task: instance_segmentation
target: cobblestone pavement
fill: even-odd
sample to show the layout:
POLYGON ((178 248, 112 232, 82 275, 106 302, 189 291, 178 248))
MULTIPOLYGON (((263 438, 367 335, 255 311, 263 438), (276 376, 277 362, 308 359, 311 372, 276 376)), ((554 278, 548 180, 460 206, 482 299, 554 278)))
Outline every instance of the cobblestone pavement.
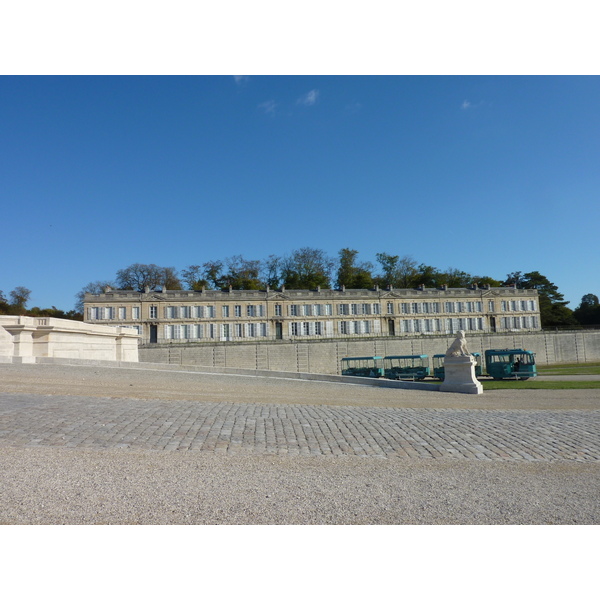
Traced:
POLYGON ((573 461, 600 461, 600 410, 485 410, 311 406, 296 404, 263 404, 202 402, 55 396, 0 393, 0 446, 21 447, 56 447, 102 449, 125 448, 138 450, 186 451, 241 455, 253 454, 354 456, 536 461, 562 460, 573 461))

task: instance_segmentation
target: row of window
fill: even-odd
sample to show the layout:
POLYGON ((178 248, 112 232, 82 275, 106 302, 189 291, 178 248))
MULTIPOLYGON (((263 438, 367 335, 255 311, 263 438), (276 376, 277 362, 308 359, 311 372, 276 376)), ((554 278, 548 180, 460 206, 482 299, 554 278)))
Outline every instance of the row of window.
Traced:
POLYGON ((355 303, 346 304, 346 303, 337 304, 337 315, 379 315, 381 312, 381 308, 379 303, 363 303, 359 304, 355 303))
POLYGON ((480 317, 472 317, 474 318, 422 319, 405 319, 401 321, 401 331, 405 333, 455 333, 461 330, 468 331, 484 331, 484 320, 480 317))
POLYGON ((539 321, 537 316, 517 316, 513 317, 502 317, 501 322, 502 328, 506 330, 517 329, 537 329, 539 326, 539 321))
POLYGON ((164 325, 164 335, 165 339, 200 339, 204 338, 211 339, 218 337, 221 339, 230 339, 231 337, 242 338, 248 338, 267 337, 269 328, 267 323, 236 323, 231 325, 227 324, 216 325, 212 324, 172 325, 164 325))
MULTIPOLYGON (((291 304, 287 306, 287 312, 288 316, 329 316, 333 314, 333 304, 291 304)), ((281 316, 282 312, 282 305, 275 305, 275 316, 281 316)))
MULTIPOLYGON (((117 308, 111 307, 89 307, 87 313, 87 320, 114 320, 118 318, 120 320, 127 320, 127 311, 126 307, 121 307, 117 308)), ((140 320, 140 307, 131 307, 131 319, 140 320)))
MULTIPOLYGON (((414 302, 410 303, 404 302, 398 304, 399 314, 439 314, 442 310, 446 313, 483 312, 483 301, 468 301, 466 302, 414 302)), ((393 302, 388 303, 388 314, 393 314, 393 302)))
POLYGON ((531 300, 522 300, 520 301, 515 300, 511 301, 501 301, 501 310, 504 312, 514 311, 519 311, 523 312, 528 311, 535 311, 536 309, 535 301, 531 300))
MULTIPOLYGON (((212 339, 251 338, 268 337, 270 333, 270 327, 268 323, 236 323, 232 324, 210 324, 164 325, 164 339, 212 339)), ((443 318, 403 319, 400 323, 400 330, 404 333, 455 333, 461 330, 468 331, 481 331, 485 329, 483 317, 466 317, 464 318, 443 318)), ((302 336, 332 336, 334 331, 334 322, 330 321, 321 322, 317 321, 289 323, 289 335, 293 337, 302 336)), ((337 333, 341 335, 364 335, 381 333, 381 323, 377 320, 350 320, 337 322, 337 333)), ((518 317, 503 317, 501 321, 503 329, 508 330, 538 328, 538 318, 534 316, 520 316, 518 317)))
MULTIPOLYGON (((483 313, 483 301, 457 301, 455 302, 406 302, 398 303, 398 314, 438 314, 442 311, 447 314, 458 313, 483 313)), ((196 305, 192 306, 164 306, 163 317, 167 319, 191 319, 216 318, 217 312, 215 305, 196 305)), ((221 314, 222 318, 261 317, 266 316, 266 306, 262 304, 249 305, 221 305, 221 314)), ((287 316, 331 316, 333 312, 333 304, 291 304, 287 306, 287 316)), ((379 303, 339 303, 337 307, 337 315, 381 315, 381 307, 379 303)), ((127 320, 127 307, 89 307, 88 312, 88 320, 127 320)), ((536 311, 535 300, 508 301, 502 300, 501 305, 501 312, 536 311)), ((130 319, 135 320, 140 319, 140 306, 131 307, 130 319)), ((153 305, 149 307, 149 319, 158 319, 158 306, 153 305)), ((282 316, 282 304, 274 304, 274 316, 282 316)), ((387 314, 395 314, 394 302, 387 302, 387 314)), ((488 312, 495 312, 495 301, 488 300, 488 312)))

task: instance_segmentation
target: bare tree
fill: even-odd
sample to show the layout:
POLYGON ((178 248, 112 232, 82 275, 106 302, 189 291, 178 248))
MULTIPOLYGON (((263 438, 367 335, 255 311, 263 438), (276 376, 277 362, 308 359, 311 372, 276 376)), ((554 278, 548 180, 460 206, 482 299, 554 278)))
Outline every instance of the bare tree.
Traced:
POLYGON ((282 259, 275 255, 268 255, 270 256, 261 263, 261 278, 265 286, 268 286, 272 288, 279 288, 281 281, 280 271, 282 259))
POLYGON ((204 268, 200 265, 191 265, 182 271, 182 276, 183 282, 187 285, 187 289, 191 290, 200 291, 204 287, 209 287, 209 283, 204 274, 204 268))
POLYGON ((79 313, 83 313, 84 307, 84 300, 86 293, 93 294, 102 294, 108 286, 112 288, 116 287, 115 283, 111 281, 97 281, 88 283, 85 287, 75 295, 76 300, 74 310, 79 313))
POLYGON ((159 288, 176 289, 182 289, 181 282, 174 267, 160 267, 154 264, 145 264, 135 263, 123 269, 118 270, 116 276, 117 285, 121 289, 137 290, 142 293, 147 286, 152 290, 159 288))

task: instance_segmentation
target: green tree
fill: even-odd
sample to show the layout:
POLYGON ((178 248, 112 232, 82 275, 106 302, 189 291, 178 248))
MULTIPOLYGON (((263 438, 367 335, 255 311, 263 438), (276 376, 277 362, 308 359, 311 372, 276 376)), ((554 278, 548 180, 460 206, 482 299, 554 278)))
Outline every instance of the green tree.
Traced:
POLYGON ((0 292, 0 315, 9 315, 10 313, 10 306, 8 301, 4 295, 3 291, 1 289, 0 292))
POLYGON ((398 276, 398 267, 399 255, 390 255, 386 253, 377 253, 376 258, 381 267, 382 275, 376 278, 376 282, 382 287, 393 286, 397 286, 398 276))
POLYGON ((356 259, 359 251, 347 248, 345 248, 339 251, 339 262, 336 281, 339 290, 343 286, 349 289, 370 289, 373 285, 372 264, 366 262, 357 264, 356 259))
POLYGON ((418 284, 419 274, 417 263, 411 256, 407 255, 402 257, 385 253, 377 253, 376 258, 380 265, 382 274, 374 278, 374 282, 382 287, 392 286, 398 288, 410 288, 414 287, 418 284))
POLYGON ((223 279, 223 261, 208 261, 202 264, 205 279, 207 280, 212 289, 220 289, 224 286, 223 279))
POLYGON ((46 317, 59 318, 64 319, 82 321, 83 319, 83 314, 74 310, 66 312, 53 306, 50 308, 44 308, 34 307, 27 312, 27 316, 46 317))
POLYGON ((26 306, 31 294, 31 290, 21 286, 17 286, 14 290, 10 292, 11 303, 11 307, 15 312, 12 314, 22 314, 26 310, 26 306))
POLYGON ((426 287, 439 287, 441 284, 442 273, 435 267, 423 264, 420 264, 417 268, 415 278, 416 285, 423 285, 426 287))
POLYGON ((473 276, 465 272, 455 268, 449 268, 443 272, 442 277, 443 283, 447 285, 450 288, 463 288, 468 286, 472 284, 473 280, 473 276))
POLYGON ((260 261, 244 259, 242 255, 236 255, 225 260, 227 271, 223 278, 223 287, 230 287, 237 290, 258 290, 264 287, 259 277, 261 266, 260 261))
POLYGON ((284 285, 291 289, 314 289, 318 287, 326 288, 330 288, 331 275, 334 265, 334 261, 322 250, 305 247, 294 251, 290 256, 282 259, 281 264, 281 277, 284 285))
POLYGON ((480 286, 488 285, 491 287, 499 287, 503 284, 498 280, 494 279, 488 276, 478 276, 474 277, 474 283, 480 286))
POLYGON ((600 304, 598 296, 590 293, 583 296, 579 306, 573 311, 573 315, 578 322, 583 325, 596 325, 600 324, 600 304))
POLYGON ((536 289, 539 295, 540 315, 541 323, 542 327, 579 327, 579 324, 573 315, 573 311, 566 306, 569 302, 564 300, 564 296, 558 291, 558 287, 537 271, 533 271, 528 273, 516 272, 508 274, 504 285, 514 285, 519 289, 536 289))

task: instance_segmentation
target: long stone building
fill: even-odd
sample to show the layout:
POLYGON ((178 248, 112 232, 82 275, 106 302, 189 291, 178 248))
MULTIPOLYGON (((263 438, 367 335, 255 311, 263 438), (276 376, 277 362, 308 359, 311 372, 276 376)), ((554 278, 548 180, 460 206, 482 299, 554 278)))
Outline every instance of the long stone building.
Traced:
POLYGON ((84 300, 84 318, 86 322, 135 327, 141 336, 141 344, 223 342, 325 339, 355 339, 368 337, 454 334, 460 330, 475 333, 505 333, 515 331, 540 331, 539 299, 537 291, 518 289, 513 287, 425 288, 421 286, 417 289, 374 289, 260 290, 204 290, 200 291, 170 290, 140 292, 107 288, 102 294, 86 294, 84 300))

